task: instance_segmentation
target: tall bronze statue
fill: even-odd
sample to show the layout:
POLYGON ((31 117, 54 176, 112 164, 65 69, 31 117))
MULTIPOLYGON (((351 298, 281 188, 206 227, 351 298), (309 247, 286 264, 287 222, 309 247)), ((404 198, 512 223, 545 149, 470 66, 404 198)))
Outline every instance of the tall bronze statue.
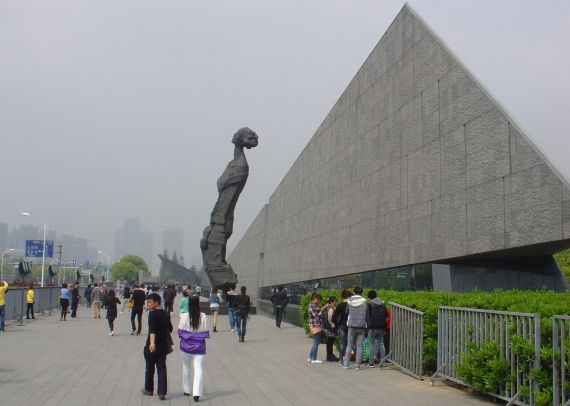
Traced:
POLYGON ((249 173, 249 168, 244 151, 244 147, 250 149, 258 145, 258 135, 247 127, 239 129, 232 139, 234 146, 234 159, 230 162, 217 182, 217 186, 219 194, 218 199, 211 214, 210 225, 205 228, 200 244, 203 256, 204 268, 212 286, 226 290, 231 285, 237 283, 237 276, 230 265, 226 261, 226 251, 227 241, 233 233, 234 210, 240 194, 245 186, 249 173))

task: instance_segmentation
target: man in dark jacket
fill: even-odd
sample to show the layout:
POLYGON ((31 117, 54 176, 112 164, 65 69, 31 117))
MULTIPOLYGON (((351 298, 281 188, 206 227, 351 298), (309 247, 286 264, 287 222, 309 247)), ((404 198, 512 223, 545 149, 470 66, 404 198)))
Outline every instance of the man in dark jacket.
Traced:
POLYGON ((145 395, 152 396, 154 391, 154 379, 155 367, 157 372, 158 380, 157 394, 159 395, 160 400, 165 400, 165 396, 167 391, 167 380, 166 355, 172 352, 172 340, 170 334, 173 329, 170 319, 170 315, 160 308, 161 299, 160 295, 154 293, 148 296, 147 306, 149 310, 148 322, 149 332, 144 350, 144 355, 146 363, 145 381, 145 385, 141 392, 145 395))
POLYGON ((378 298, 375 290, 370 290, 367 295, 369 300, 368 305, 368 317, 367 324, 369 331, 368 336, 370 347, 368 366, 370 368, 374 368, 374 358, 380 350, 380 360, 383 360, 385 356, 384 337, 386 326, 387 313, 385 303, 379 298, 378 298))
POLYGON ((175 290, 173 285, 168 285, 163 294, 164 304, 164 310, 169 313, 173 313, 173 305, 176 295, 176 290, 175 290))
POLYGON ((352 296, 352 292, 344 288, 341 292, 341 296, 343 300, 335 309, 333 316, 333 320, 334 324, 338 327, 339 335, 339 344, 340 362, 342 364, 345 353, 347 345, 348 331, 347 321, 348 317, 347 311, 347 302, 348 298, 352 296))
POLYGON ((76 281, 71 291, 71 310, 72 308, 71 317, 76 319, 77 315, 77 310, 80 298, 81 298, 79 294, 79 283, 77 282, 76 281))
POLYGON ((91 308, 91 301, 92 285, 90 284, 88 284, 86 288, 84 290, 84 295, 86 302, 86 306, 87 308, 91 308))
POLYGON ((241 285, 241 294, 237 296, 236 303, 236 326, 239 339, 239 342, 244 342, 244 338, 246 333, 247 320, 248 322, 250 311, 250 297, 246 293, 246 287, 241 285))
POLYGON ((274 294, 271 298, 272 303, 275 311, 276 323, 276 327, 280 328, 281 323, 285 307, 288 304, 289 300, 283 286, 279 286, 274 294))
POLYGON ((142 326, 142 316, 144 307, 146 300, 146 295, 144 291, 135 284, 131 299, 133 301, 133 305, 131 311, 131 320, 132 330, 131 335, 140 335, 142 326), (135 318, 139 319, 138 320, 138 329, 136 328, 135 323, 135 318))

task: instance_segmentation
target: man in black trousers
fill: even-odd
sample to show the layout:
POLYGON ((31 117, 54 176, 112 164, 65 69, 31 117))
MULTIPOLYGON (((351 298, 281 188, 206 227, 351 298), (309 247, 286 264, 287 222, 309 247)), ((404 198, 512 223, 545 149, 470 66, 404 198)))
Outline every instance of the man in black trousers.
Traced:
POLYGON ((142 316, 146 299, 146 295, 142 289, 138 285, 134 285, 134 290, 131 297, 133 304, 131 311, 131 320, 132 330, 131 335, 140 335, 142 327, 142 316), (138 320, 138 330, 136 327, 135 322, 135 318, 139 319, 138 320))
POLYGON ((71 310, 72 308, 71 317, 76 319, 77 315, 77 310, 81 296, 79 294, 79 283, 75 282, 74 286, 71 291, 71 310))
POLYGON ((173 329, 170 319, 170 315, 160 308, 161 298, 159 294, 153 293, 149 295, 147 302, 147 307, 149 311, 148 322, 149 332, 144 351, 144 355, 146 363, 145 381, 145 385, 141 392, 145 395, 152 396, 154 391, 154 373, 156 367, 158 382, 157 394, 161 400, 165 400, 165 396, 167 391, 167 380, 166 355, 172 352, 172 340, 170 334, 173 329))
POLYGON ((276 327, 280 328, 283 315, 285 308, 289 301, 287 294, 283 286, 279 286, 274 294, 271 298, 271 301, 273 305, 276 319, 276 327))

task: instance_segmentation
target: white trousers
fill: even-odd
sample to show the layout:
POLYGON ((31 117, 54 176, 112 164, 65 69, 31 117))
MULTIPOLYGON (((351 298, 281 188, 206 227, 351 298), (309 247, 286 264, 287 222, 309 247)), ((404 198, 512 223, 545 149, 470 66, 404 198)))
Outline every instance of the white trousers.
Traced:
POLYGON ((203 373, 202 366, 204 355, 195 355, 181 352, 182 356, 183 374, 182 380, 183 382, 183 391, 186 393, 190 393, 194 396, 202 396, 203 386, 203 373), (191 364, 192 362, 193 376, 193 381, 192 390, 190 390, 190 372, 191 364))

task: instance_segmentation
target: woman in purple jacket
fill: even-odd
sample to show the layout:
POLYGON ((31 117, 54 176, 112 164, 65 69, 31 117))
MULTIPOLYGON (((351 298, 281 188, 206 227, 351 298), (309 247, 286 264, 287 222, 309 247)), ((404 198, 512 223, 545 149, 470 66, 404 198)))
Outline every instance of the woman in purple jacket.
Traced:
POLYGON ((203 373, 202 369, 203 359, 206 353, 206 339, 210 338, 207 318, 206 314, 200 312, 200 305, 199 296, 194 295, 189 298, 189 313, 181 313, 181 317, 178 329, 178 334, 180 338, 180 349, 182 354, 183 374, 182 378, 184 395, 188 397, 192 393, 194 401, 198 402, 203 390, 203 373), (193 371, 193 380, 192 391, 190 389, 190 366, 191 362, 193 371))

